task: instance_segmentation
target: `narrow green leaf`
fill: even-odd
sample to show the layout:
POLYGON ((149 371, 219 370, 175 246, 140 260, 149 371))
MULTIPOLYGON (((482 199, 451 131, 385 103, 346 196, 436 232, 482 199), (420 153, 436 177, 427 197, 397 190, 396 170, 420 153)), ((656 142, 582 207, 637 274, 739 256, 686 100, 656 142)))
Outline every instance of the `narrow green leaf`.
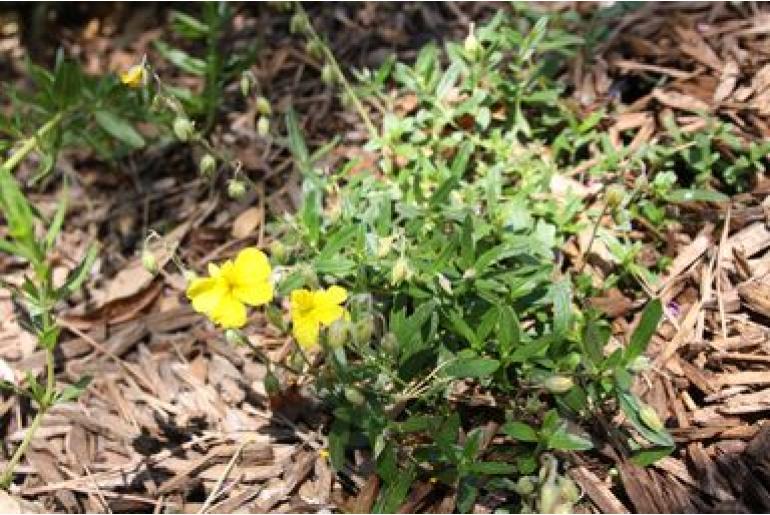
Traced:
POLYGON ((516 421, 512 421, 503 425, 501 429, 508 435, 516 440, 526 442, 536 442, 540 439, 536 430, 524 422, 516 421))
POLYGON ((145 145, 145 141, 129 122, 115 114, 106 110, 98 110, 94 112, 94 117, 98 125, 106 132, 117 139, 136 149, 141 148, 145 145))
POLYGON ((650 340, 657 328, 662 315, 662 304, 660 299, 653 299, 645 308, 641 316, 639 324, 632 334, 630 340, 629 344, 625 352, 625 356, 626 361, 630 361, 642 354, 643 354, 650 340))
POLYGON ((451 377, 460 378, 483 378, 491 375, 500 367, 500 363, 497 359, 481 358, 471 358, 469 359, 460 359, 446 366, 444 369, 445 374, 451 377))

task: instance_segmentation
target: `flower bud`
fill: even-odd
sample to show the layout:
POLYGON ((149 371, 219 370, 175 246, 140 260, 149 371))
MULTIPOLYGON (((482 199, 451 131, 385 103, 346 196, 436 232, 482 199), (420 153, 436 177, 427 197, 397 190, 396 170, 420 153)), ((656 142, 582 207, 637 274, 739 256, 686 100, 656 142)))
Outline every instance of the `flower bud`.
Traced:
POLYGON ((567 502, 556 505, 553 509, 553 513, 556 514, 569 514, 573 512, 573 504, 568 502, 567 502))
POLYGON ((261 115, 268 116, 272 114, 272 110, 271 105, 267 98, 263 96, 258 96, 256 99, 256 106, 257 110, 261 115))
POLYGON ((264 116, 260 116, 257 122, 257 132, 261 137, 265 137, 269 134, 270 126, 270 122, 268 118, 264 116))
POLYGON ((263 380, 265 391, 267 395, 273 397, 281 393, 281 389, 279 380, 269 368, 268 369, 265 376, 263 380))
POLYGON ((363 405, 365 401, 363 394, 356 388, 351 386, 347 386, 344 390, 344 394, 347 401, 354 405, 359 406, 363 405))
POLYGON ((183 276, 186 282, 188 283, 192 281, 197 278, 198 278, 197 274, 194 271, 190 270, 184 270, 183 272, 183 276))
POLYGON ((306 32, 309 26, 309 21, 305 13, 301 11, 298 11, 291 17, 290 22, 290 32, 293 34, 302 33, 306 32))
POLYGON ((391 354, 395 354, 398 350, 398 341, 396 336, 392 332, 388 332, 383 335, 381 342, 382 349, 391 354))
POLYGON ((356 322, 354 329, 355 333, 354 335, 357 343, 362 344, 370 342, 374 332, 374 320, 372 316, 367 316, 356 322))
POLYGON ((570 390, 574 385, 574 381, 570 378, 566 376, 555 375, 548 378, 543 382, 543 386, 550 392, 554 394, 561 394, 566 392, 570 390))
POLYGON ((201 175, 207 177, 212 175, 216 169, 216 160, 213 155, 206 153, 208 154, 204 154, 200 161, 199 166, 199 171, 201 175))
POLYGON ((316 59, 322 59, 324 54, 323 49, 323 45, 318 39, 312 38, 307 41, 306 46, 306 52, 312 57, 316 59))
POLYGON ((326 85, 331 86, 335 83, 336 77, 336 73, 332 65, 326 62, 323 67, 321 73, 321 79, 326 85))
POLYGON ((391 274, 391 285, 398 285, 405 280, 408 280, 411 274, 407 260, 403 257, 399 257, 395 263, 392 269, 391 274))
POLYGON ((572 479, 563 476, 558 479, 561 500, 570 503, 575 503, 580 499, 581 495, 580 490, 572 479))
POLYGON ((237 200, 241 198, 245 195, 246 191, 246 187, 244 183, 237 179, 231 179, 228 184, 227 190, 228 196, 232 199, 237 200))
POLYGON ((625 189, 619 185, 615 184, 608 187, 605 192, 605 199, 607 206, 613 209, 617 208, 623 201, 625 197, 625 189))
POLYGON ((393 239, 389 237, 378 238, 377 252, 376 253, 378 258, 384 258, 391 252, 393 239))
POLYGON ((243 96, 247 97, 249 94, 251 86, 251 79, 248 74, 249 73, 244 72, 241 76, 239 86, 240 84, 240 89, 243 96))
POLYGON ((283 263, 287 256, 286 247, 281 241, 276 239, 271 242, 269 247, 271 256, 279 263, 283 263))
POLYGON ((185 142, 189 140, 193 136, 194 132, 194 124, 187 118, 182 116, 178 116, 173 122, 173 131, 176 136, 180 141, 185 142))
POLYGON ((538 502, 538 509, 539 513, 554 513, 554 510, 559 500, 559 490, 553 482, 547 482, 541 486, 538 502))
POLYGON ((640 355, 635 358, 630 362, 628 366, 628 370, 634 373, 638 373, 642 372, 647 369, 650 365, 650 359, 646 356, 640 355))
POLYGON ((463 45, 466 55, 469 59, 474 60, 478 58, 482 49, 480 44, 478 40, 475 35, 475 28, 473 24, 470 24, 469 32, 464 41, 463 45))
POLYGON ((330 346, 334 348, 343 346, 347 343, 349 332, 349 322, 345 320, 339 319, 334 322, 329 326, 328 333, 328 341, 330 346))
POLYGON ((659 431, 663 429, 663 424, 660 419, 656 411, 650 406, 641 402, 638 412, 639 417, 644 424, 648 427, 654 431, 659 431))
POLYGON ((526 496, 531 494, 534 492, 536 484, 536 478, 533 476, 523 476, 519 478, 514 487, 514 491, 521 496, 526 496))
POLYGON ((146 249, 142 251, 141 259, 142 265, 149 273, 154 274, 158 273, 159 270, 157 261, 153 253, 146 249))

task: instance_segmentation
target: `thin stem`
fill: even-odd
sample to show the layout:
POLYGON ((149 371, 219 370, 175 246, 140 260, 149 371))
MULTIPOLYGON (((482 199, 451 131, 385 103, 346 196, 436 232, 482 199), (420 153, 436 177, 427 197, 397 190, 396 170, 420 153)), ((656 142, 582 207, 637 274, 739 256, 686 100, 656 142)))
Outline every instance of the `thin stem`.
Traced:
POLYGON ((40 425, 47 410, 41 406, 32 423, 28 429, 23 440, 15 452, 1 478, 0 479, 0 487, 7 488, 10 486, 14 473, 16 467, 25 453, 33 438, 36 431, 40 425))
POLYGON ((58 125, 64 116, 64 112, 59 112, 43 125, 38 130, 34 135, 26 139, 22 145, 11 156, 11 157, 2 164, 2 169, 11 172, 37 145, 39 141, 49 132, 58 125))
POLYGON ((587 260, 591 250, 594 241, 597 235, 599 226, 601 223, 602 218, 606 215, 609 205, 605 203, 599 216, 595 224, 584 255, 581 265, 576 273, 579 275, 582 273, 587 263, 587 260))

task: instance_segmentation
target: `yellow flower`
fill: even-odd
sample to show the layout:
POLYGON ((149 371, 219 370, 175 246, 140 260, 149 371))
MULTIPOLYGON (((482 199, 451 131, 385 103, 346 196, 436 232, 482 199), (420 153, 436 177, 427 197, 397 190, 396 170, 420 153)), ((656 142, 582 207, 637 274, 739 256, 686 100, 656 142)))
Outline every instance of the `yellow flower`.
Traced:
POLYGON ((247 316, 246 305, 256 306, 266 304, 273 299, 273 286, 269 281, 271 270, 267 257, 257 248, 248 248, 241 251, 234 261, 229 260, 220 266, 210 263, 208 268, 210 277, 193 279, 187 290, 187 295, 196 311, 204 314, 224 328, 237 328, 245 325, 247 316))
POLYGON ((147 78, 147 71, 144 64, 133 65, 128 71, 120 74, 120 79, 123 84, 133 88, 138 88, 146 84, 147 78))
POLYGON ((340 305, 347 299, 347 292, 344 288, 337 286, 332 286, 326 290, 310 291, 306 289, 293 290, 291 294, 291 314, 293 325, 293 334, 298 343, 304 347, 311 347, 317 344, 321 325, 327 326, 339 319, 348 317, 347 311, 340 305))

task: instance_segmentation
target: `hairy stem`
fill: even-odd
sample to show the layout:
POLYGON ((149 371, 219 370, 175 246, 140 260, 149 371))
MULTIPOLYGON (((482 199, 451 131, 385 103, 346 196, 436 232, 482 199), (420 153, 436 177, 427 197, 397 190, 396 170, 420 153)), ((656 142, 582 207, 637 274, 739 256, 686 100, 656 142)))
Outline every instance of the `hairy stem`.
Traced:
POLYGON ((43 137, 60 123, 64 115, 64 112, 59 112, 43 125, 38 130, 34 135, 26 139, 23 143, 11 156, 11 157, 2 164, 2 169, 11 172, 37 145, 39 141, 43 137))

